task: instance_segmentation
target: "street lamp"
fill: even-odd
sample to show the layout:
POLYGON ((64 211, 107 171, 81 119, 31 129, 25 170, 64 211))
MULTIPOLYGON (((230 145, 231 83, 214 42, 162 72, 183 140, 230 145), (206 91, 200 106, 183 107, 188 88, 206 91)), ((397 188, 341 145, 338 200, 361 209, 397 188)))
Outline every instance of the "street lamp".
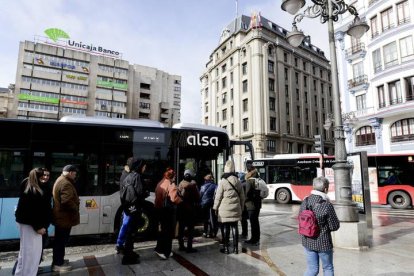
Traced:
POLYGON ((320 17, 321 23, 328 22, 329 42, 331 63, 333 102, 333 108, 335 151, 335 165, 332 167, 334 171, 335 191, 335 207, 337 215, 340 221, 347 222, 359 222, 358 212, 352 201, 352 193, 350 173, 350 167, 347 163, 347 158, 341 108, 337 63, 335 39, 333 22, 338 20, 338 15, 348 12, 356 17, 349 27, 347 34, 357 38, 362 37, 369 27, 366 23, 361 21, 354 6, 346 4, 344 0, 311 0, 314 5, 307 7, 302 13, 296 14, 305 4, 305 0, 284 0, 282 4, 282 9, 290 13, 295 14, 292 31, 288 33, 286 37, 289 43, 294 47, 301 45, 305 36, 302 31, 298 31, 296 24, 300 22, 304 17, 313 18, 320 17))

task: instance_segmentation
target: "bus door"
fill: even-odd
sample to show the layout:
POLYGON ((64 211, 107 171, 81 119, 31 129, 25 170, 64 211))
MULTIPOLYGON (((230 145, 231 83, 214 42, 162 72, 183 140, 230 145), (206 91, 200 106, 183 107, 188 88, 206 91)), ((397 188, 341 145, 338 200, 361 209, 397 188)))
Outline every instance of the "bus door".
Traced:
POLYGON ((102 187, 98 185, 98 156, 96 153, 80 152, 51 152, 51 175, 55 177, 51 181, 55 181, 62 173, 63 167, 69 164, 75 165, 78 169, 77 179, 75 181, 75 185, 80 201, 80 225, 73 227, 71 233, 73 235, 94 234, 99 233, 99 227, 100 211, 102 187))

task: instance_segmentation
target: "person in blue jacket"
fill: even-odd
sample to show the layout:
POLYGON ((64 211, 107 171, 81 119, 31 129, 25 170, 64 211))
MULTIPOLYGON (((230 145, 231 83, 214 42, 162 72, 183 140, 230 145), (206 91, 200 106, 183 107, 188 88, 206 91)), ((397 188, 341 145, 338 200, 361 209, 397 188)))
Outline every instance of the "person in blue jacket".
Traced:
POLYGON ((201 200, 200 204, 204 222, 204 229, 203 236, 205 237, 212 238, 216 236, 218 227, 217 224, 217 218, 215 214, 212 209, 214 202, 214 196, 218 185, 214 182, 214 178, 211 171, 205 171, 204 182, 201 187, 200 192, 200 196, 201 200))

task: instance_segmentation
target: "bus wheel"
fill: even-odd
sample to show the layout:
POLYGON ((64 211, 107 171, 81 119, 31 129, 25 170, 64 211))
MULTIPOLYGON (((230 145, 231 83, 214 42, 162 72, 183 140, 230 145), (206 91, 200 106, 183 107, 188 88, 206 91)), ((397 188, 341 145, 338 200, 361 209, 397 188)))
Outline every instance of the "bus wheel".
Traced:
POLYGON ((278 203, 285 204, 289 203, 291 199, 291 196, 289 190, 284 188, 281 188, 276 191, 276 193, 275 198, 278 203))
POLYGON ((402 191, 392 191, 388 196, 388 202, 392 207, 393 208, 400 209, 404 209, 408 208, 411 204, 411 200, 410 196, 406 193, 402 191))

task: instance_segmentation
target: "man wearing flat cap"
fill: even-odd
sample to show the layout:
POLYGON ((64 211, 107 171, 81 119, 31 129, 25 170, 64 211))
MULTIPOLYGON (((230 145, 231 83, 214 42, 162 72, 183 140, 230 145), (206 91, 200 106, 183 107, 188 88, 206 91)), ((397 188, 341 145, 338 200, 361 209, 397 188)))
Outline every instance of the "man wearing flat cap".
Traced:
POLYGON ((75 165, 66 165, 62 171, 62 175, 58 177, 53 186, 53 222, 55 226, 55 234, 53 252, 52 270, 56 272, 61 272, 70 271, 72 267, 64 261, 65 251, 65 246, 70 235, 71 228, 80 223, 80 218, 79 207, 80 201, 76 189, 74 185, 78 170, 75 165))

